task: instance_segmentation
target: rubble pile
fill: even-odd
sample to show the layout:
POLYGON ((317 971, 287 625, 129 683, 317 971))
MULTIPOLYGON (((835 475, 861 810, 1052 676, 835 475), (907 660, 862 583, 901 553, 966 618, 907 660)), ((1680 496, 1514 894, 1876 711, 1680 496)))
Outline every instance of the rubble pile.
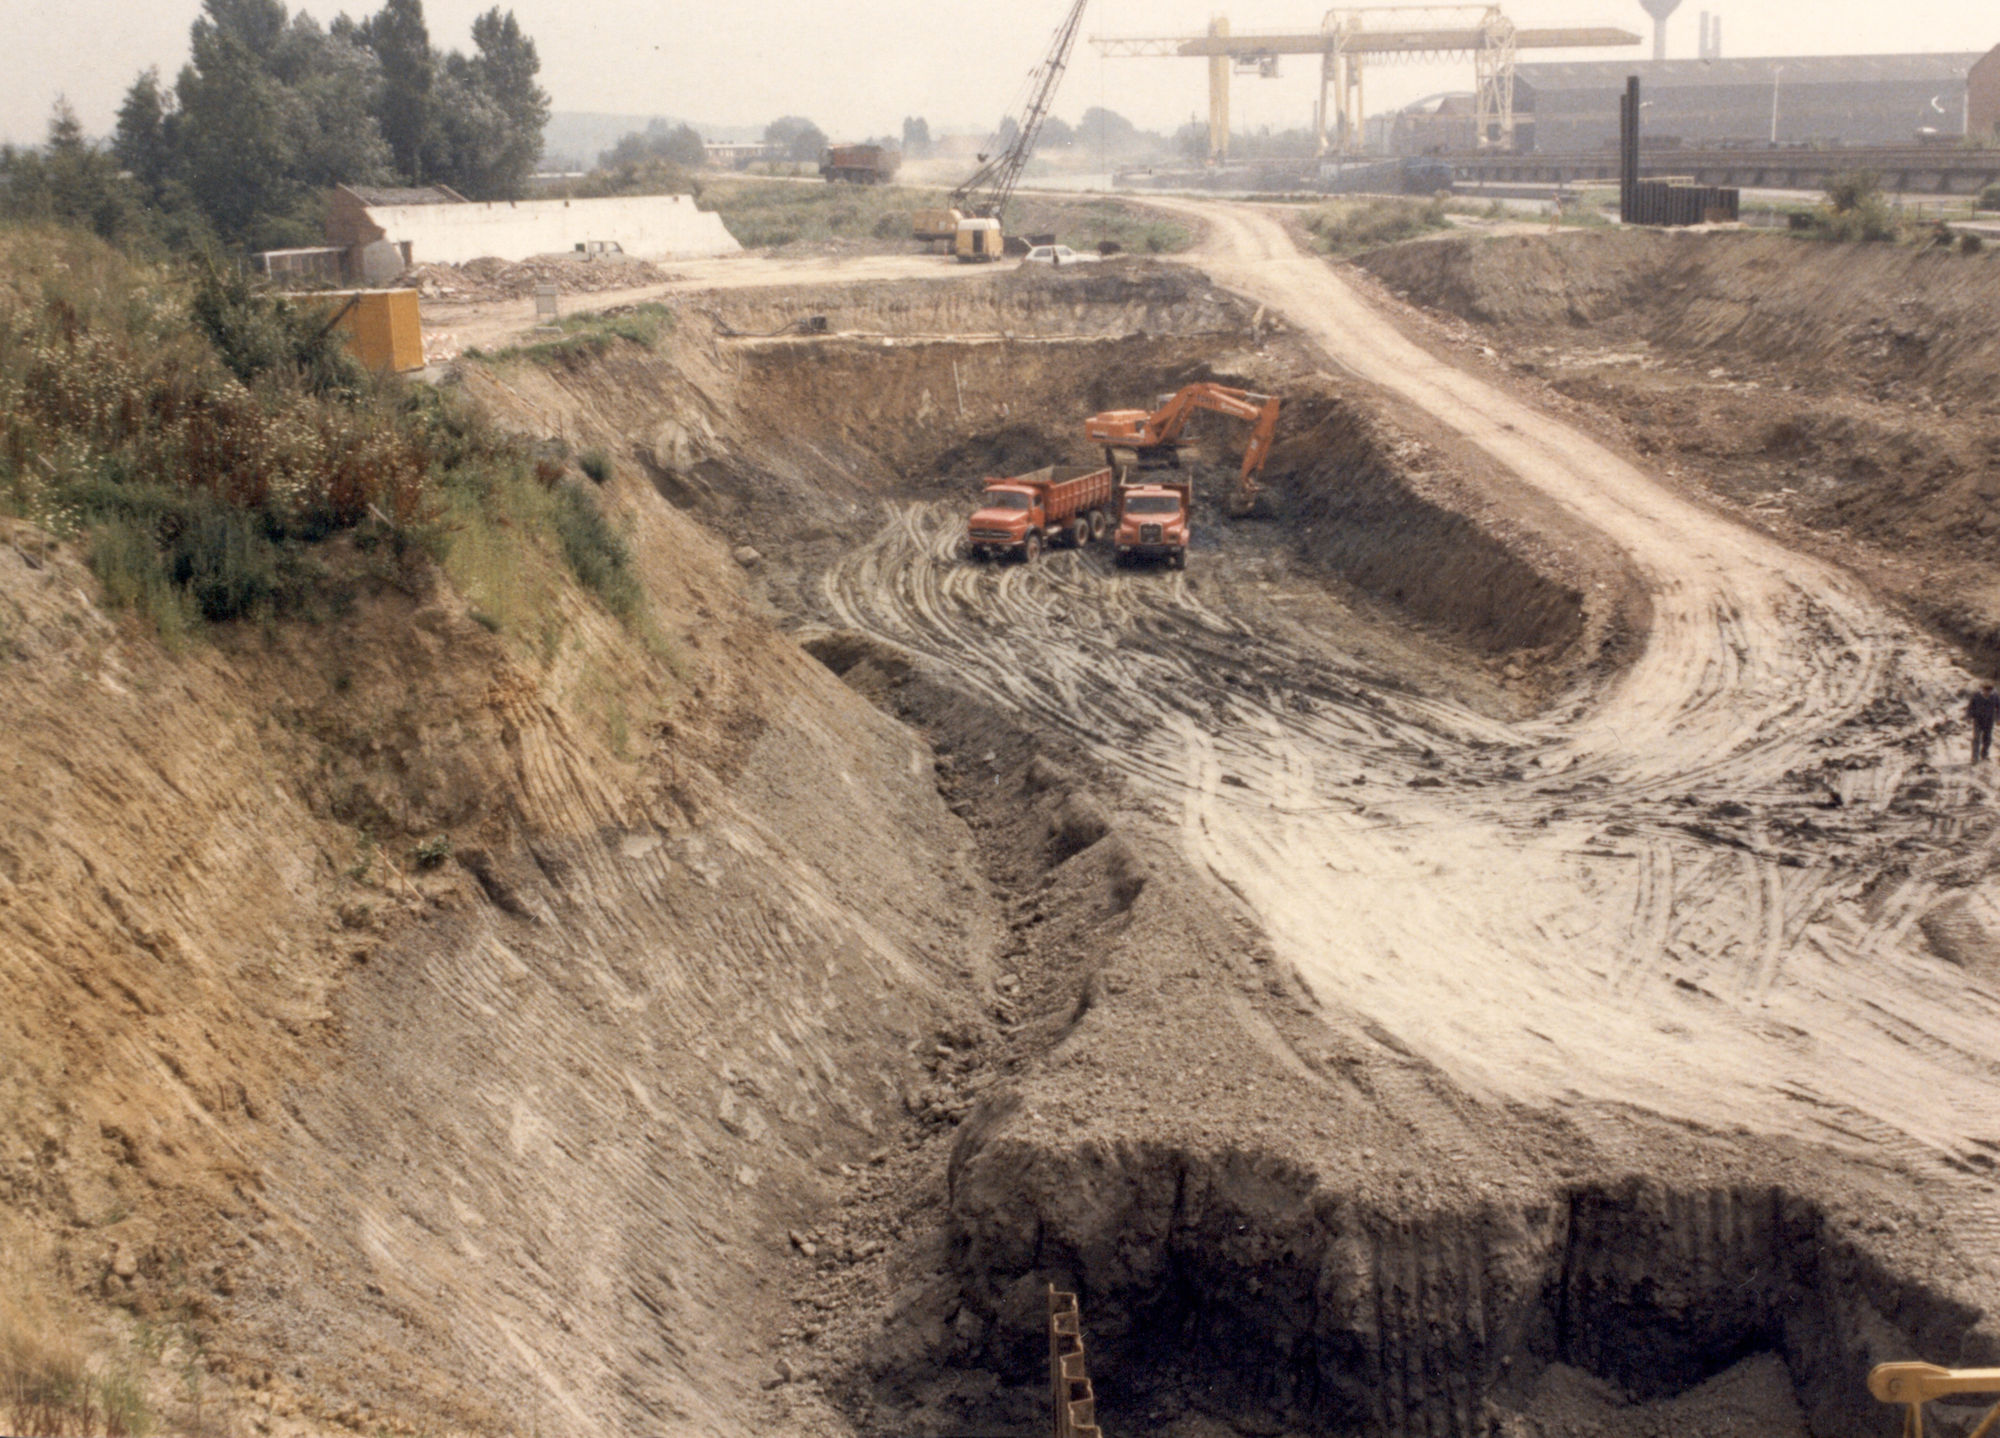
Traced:
POLYGON ((426 263, 413 266, 403 275, 401 283, 416 287, 424 300, 471 302, 530 297, 537 285, 553 284, 564 294, 600 292, 666 282, 678 277, 650 261, 617 255, 589 257, 559 254, 535 257, 517 262, 487 256, 460 264, 426 263))

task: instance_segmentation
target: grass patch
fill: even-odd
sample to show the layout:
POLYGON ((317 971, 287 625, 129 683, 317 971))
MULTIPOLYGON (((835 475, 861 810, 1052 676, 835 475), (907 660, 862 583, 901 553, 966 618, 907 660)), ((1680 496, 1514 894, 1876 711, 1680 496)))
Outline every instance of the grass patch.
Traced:
POLYGON ((1194 245, 1194 229, 1120 200, 1103 198, 1065 200, 1036 195, 1017 198, 1010 209, 1010 231, 1022 234, 1055 233, 1056 241, 1079 251, 1095 251, 1103 241, 1115 244, 1123 252, 1139 255, 1181 253, 1194 245))
POLYGON ((559 321, 553 337, 490 353, 469 349, 467 357, 496 362, 522 361, 548 366, 566 365, 602 355, 624 342, 649 350, 656 349, 675 327, 674 311, 660 303, 646 303, 565 317, 559 321))
POLYGON ((1368 197, 1331 202, 1310 212, 1305 225, 1327 254, 1347 255, 1407 240, 1449 226, 1447 203, 1442 197, 1427 200, 1395 197, 1368 197))
MULTIPOLYGON (((801 185, 738 177, 708 181, 702 192, 702 205, 714 208, 743 246, 754 248, 804 243, 910 241, 914 210, 948 206, 950 196, 944 190, 903 186, 801 185)), ((1194 230, 1125 201, 1107 198, 1066 199, 1037 194, 1015 197, 1007 212, 1007 229, 1012 234, 1054 233, 1057 242, 1093 252, 1106 240, 1133 254, 1177 253, 1192 247, 1194 230)))
POLYGON ((864 241, 909 237, 913 210, 946 205, 949 197, 944 191, 920 187, 835 184, 798 184, 731 177, 714 179, 703 186, 702 205, 718 212, 727 228, 745 248, 767 248, 803 242, 864 241))
POLYGON ((152 1418, 137 1377, 123 1368, 90 1361, 83 1344, 63 1315, 8 1294, 0 1297, 0 1430, 25 1438, 68 1438, 102 1434, 106 1438, 141 1438, 152 1429, 152 1418))
POLYGON ((643 611, 643 593, 634 570, 629 548, 606 518, 594 494, 575 484, 559 484, 553 491, 555 502, 554 521, 565 558, 576 578, 622 620, 636 621, 643 611))

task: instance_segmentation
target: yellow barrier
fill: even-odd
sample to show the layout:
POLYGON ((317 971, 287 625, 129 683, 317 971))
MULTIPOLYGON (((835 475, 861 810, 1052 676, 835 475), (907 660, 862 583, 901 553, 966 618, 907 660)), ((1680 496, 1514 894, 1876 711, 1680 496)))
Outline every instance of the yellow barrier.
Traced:
POLYGON ((311 297, 329 306, 329 322, 344 333, 355 356, 371 369, 401 372, 420 369, 425 365, 423 335, 416 289, 395 289, 387 290, 331 291, 311 297))

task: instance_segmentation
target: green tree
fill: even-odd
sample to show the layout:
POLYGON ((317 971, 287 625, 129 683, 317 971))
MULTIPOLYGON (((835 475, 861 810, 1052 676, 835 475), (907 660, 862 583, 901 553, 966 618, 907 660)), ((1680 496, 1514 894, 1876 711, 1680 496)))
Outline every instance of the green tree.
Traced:
POLYGON ((543 135, 550 109, 549 97, 536 83, 540 67, 536 44, 523 33, 511 11, 503 14, 497 6, 476 18, 471 29, 476 52, 471 61, 471 79, 506 119, 505 134, 486 165, 488 198, 513 198, 522 193, 542 153, 543 135))
POLYGON ((155 200, 162 194, 172 174, 174 158, 174 99, 171 91, 162 89, 157 68, 149 68, 131 85, 120 108, 112 146, 114 155, 155 200))
POLYGON ((197 21, 192 34, 192 58, 177 80, 176 169, 192 201, 228 242, 246 244, 301 242, 305 237, 297 226, 285 223, 305 196, 293 176, 287 141, 286 115, 280 88, 241 41, 223 29, 197 21))
POLYGON ((398 171, 413 182, 422 183, 425 146, 436 115, 433 92, 437 69, 420 0, 386 0, 383 9, 364 23, 360 32, 380 63, 383 85, 377 119, 398 171))
POLYGON ((284 38, 288 19, 282 0, 203 0, 203 15, 194 21, 194 30, 199 33, 205 30, 227 36, 239 44, 262 63, 268 63, 284 38))
POLYGON ((511 198, 526 175, 515 176, 508 164, 511 130, 507 115, 481 85, 470 61, 459 54, 446 55, 433 80, 434 113, 421 150, 420 172, 428 181, 445 184, 473 199, 511 198))
POLYGON ((66 98, 58 98, 52 112, 45 145, 39 152, 8 147, 0 151, 0 213, 10 218, 87 227, 107 240, 129 240, 146 233, 143 192, 121 173, 118 161, 89 143, 66 98))
POLYGON ((318 191, 343 183, 375 185, 393 174, 393 159, 376 119, 383 87, 380 65, 374 54, 351 36, 325 32, 303 12, 295 17, 272 57, 269 68, 280 85, 290 172, 299 185, 318 191))
POLYGON ((610 149, 599 154, 597 162, 598 169, 613 170, 639 167, 656 161, 684 169, 698 168, 706 163, 706 150, 700 134, 685 123, 670 126, 656 118, 644 132, 628 132, 610 149))
POLYGON ((1101 148, 1108 153, 1119 153, 1135 149, 1140 142, 1140 134, 1132 122, 1117 113, 1101 107, 1090 107, 1084 113, 1074 132, 1076 142, 1095 150, 1101 148))
POLYGON ((929 154, 932 141, 927 121, 924 117, 906 117, 902 124, 902 148, 905 154, 913 158, 922 158, 929 154))
POLYGON ((785 116, 773 121, 765 127, 763 143, 774 148, 780 158, 801 162, 816 162, 828 144, 825 134, 807 118, 796 116, 785 116))

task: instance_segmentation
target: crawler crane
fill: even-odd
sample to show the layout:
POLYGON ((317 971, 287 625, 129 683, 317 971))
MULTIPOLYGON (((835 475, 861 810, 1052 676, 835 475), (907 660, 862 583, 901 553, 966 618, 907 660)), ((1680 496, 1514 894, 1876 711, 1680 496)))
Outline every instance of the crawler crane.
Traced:
POLYGON ((1240 470, 1237 487, 1229 502, 1229 512, 1237 518, 1249 512, 1259 491, 1258 478, 1267 459, 1276 428, 1280 399, 1203 381, 1180 389, 1156 411, 1117 410, 1100 413, 1086 421, 1086 439, 1105 448, 1107 463, 1114 464, 1113 450, 1132 451, 1141 470, 1177 466, 1185 428, 1195 410, 1209 410, 1253 423, 1253 428, 1240 470))
POLYGON ((980 155, 980 168, 952 192, 949 208, 916 211, 913 218, 916 239, 949 241, 960 261, 999 260, 1004 248, 1003 213, 1036 144, 1069 59, 1088 0, 1073 0, 1043 59, 1029 77, 1029 92, 1011 137, 994 155, 980 155))

